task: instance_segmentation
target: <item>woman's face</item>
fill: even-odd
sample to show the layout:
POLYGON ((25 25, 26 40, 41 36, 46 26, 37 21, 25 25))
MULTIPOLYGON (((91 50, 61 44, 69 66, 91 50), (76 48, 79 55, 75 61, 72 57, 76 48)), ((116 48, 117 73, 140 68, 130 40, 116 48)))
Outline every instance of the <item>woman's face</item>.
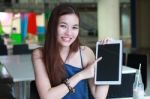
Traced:
POLYGON ((79 18, 74 14, 65 14, 67 15, 62 15, 59 19, 58 23, 57 32, 58 33, 57 40, 60 45, 60 46, 65 47, 69 46, 74 42, 78 35, 79 31, 79 18))

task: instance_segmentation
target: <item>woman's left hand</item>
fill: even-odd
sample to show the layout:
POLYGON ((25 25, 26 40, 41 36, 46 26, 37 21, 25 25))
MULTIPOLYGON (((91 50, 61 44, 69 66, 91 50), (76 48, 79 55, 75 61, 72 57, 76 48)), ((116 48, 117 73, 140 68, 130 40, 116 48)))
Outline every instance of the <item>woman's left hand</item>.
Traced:
POLYGON ((99 41, 100 43, 104 45, 108 43, 109 42, 113 41, 114 39, 107 37, 109 38, 106 38, 102 40, 99 41))

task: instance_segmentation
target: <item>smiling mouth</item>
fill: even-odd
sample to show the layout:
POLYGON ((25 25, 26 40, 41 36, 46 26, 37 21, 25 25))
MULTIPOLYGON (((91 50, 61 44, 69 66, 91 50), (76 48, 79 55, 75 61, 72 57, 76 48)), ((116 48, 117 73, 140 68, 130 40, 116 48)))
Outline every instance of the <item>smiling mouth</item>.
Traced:
POLYGON ((62 40, 66 42, 70 42, 72 38, 68 37, 62 37, 62 40))

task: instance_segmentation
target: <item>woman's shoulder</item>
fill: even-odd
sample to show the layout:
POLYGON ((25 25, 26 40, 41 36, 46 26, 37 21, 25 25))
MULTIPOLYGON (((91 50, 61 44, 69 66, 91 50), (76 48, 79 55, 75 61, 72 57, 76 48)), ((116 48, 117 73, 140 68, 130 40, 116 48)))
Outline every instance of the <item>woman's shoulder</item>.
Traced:
POLYGON ((43 56, 42 53, 42 48, 36 48, 38 49, 34 49, 32 53, 32 58, 41 58, 43 56))
POLYGON ((86 54, 91 54, 89 53, 94 54, 92 49, 90 47, 86 46, 80 46, 81 51, 86 54))
POLYGON ((86 46, 82 46, 80 47, 83 59, 83 60, 86 64, 90 64, 91 63, 95 60, 95 56, 93 51, 90 47, 86 46))

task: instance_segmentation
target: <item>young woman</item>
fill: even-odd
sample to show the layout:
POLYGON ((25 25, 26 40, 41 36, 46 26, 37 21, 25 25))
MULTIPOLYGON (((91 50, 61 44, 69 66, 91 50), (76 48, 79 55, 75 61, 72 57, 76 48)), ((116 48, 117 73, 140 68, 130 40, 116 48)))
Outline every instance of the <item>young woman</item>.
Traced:
POLYGON ((94 64, 102 59, 101 57, 95 61, 95 57, 93 52, 89 47, 85 46, 81 46, 80 42, 79 41, 79 29, 80 19, 79 14, 75 8, 72 5, 68 4, 61 4, 54 8, 54 9, 51 14, 50 18, 48 22, 46 34, 45 39, 44 47, 34 50, 32 56, 32 60, 34 68, 36 84, 39 95, 41 99, 89 99, 88 94, 88 85, 90 89, 92 94, 95 99, 105 99, 107 95, 109 85, 102 86, 98 86, 94 85, 94 64))

